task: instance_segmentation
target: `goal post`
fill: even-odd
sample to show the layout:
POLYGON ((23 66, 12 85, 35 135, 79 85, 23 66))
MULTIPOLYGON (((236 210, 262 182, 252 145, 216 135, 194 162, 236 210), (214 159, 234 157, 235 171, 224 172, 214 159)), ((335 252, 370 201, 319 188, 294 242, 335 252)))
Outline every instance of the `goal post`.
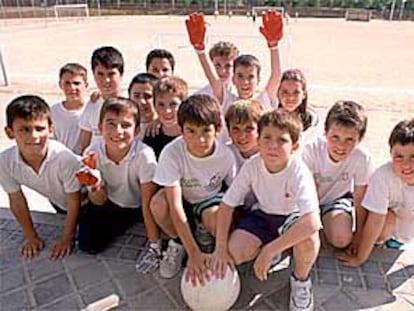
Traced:
POLYGON ((253 6, 252 9, 251 15, 254 16, 261 16, 264 12, 271 11, 276 11, 280 12, 283 17, 285 12, 284 7, 278 6, 253 6))
POLYGON ((74 18, 72 17, 81 18, 85 18, 89 17, 89 9, 88 4, 84 3, 85 4, 58 4, 53 6, 55 18, 58 20, 62 18, 74 18))
POLYGON ((346 10, 345 16, 345 20, 348 21, 364 21, 368 22, 370 21, 372 17, 372 13, 371 11, 367 9, 362 9, 350 8, 346 10))
POLYGON ((6 69, 4 62, 4 58, 3 60, 1 45, 0 47, 0 71, 1 75, 3 78, 4 86, 8 86, 9 84, 6 69))

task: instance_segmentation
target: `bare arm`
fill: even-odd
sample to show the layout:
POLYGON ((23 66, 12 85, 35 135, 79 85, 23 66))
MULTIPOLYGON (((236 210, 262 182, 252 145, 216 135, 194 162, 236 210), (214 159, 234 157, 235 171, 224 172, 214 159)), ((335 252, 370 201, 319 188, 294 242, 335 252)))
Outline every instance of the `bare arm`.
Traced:
POLYGON ((80 139, 81 153, 81 155, 90 144, 92 137, 92 132, 81 129, 80 139))
POLYGON ((268 81, 266 86, 265 89, 269 98, 271 102, 275 101, 277 97, 277 92, 278 90, 281 77, 280 59, 278 50, 277 45, 269 48, 270 54, 271 70, 271 74, 268 81))
POLYGON ((159 238, 159 230, 153 218, 149 208, 150 202, 157 189, 157 185, 151 182, 147 182, 149 183, 144 183, 140 184, 141 195, 142 205, 142 210, 146 232, 148 239, 152 242, 157 242, 159 238))
POLYGON ((354 239, 357 244, 360 240, 362 232, 363 227, 365 223, 367 215, 367 210, 363 208, 361 204, 367 189, 366 185, 362 186, 355 186, 354 193, 354 203, 356 215, 356 231, 354 235, 354 239))
POLYGON ((50 254, 50 259, 58 259, 70 254, 71 253, 76 232, 76 228, 80 211, 81 199, 81 195, 79 191, 75 192, 69 193, 67 195, 68 206, 67 204, 67 214, 63 234, 55 243, 50 254))
POLYGON ((204 50, 200 51, 196 50, 199 61, 202 67, 204 73, 207 79, 215 97, 217 98, 220 104, 222 103, 224 95, 224 86, 222 82, 218 77, 212 67, 211 64, 207 58, 206 54, 204 50))

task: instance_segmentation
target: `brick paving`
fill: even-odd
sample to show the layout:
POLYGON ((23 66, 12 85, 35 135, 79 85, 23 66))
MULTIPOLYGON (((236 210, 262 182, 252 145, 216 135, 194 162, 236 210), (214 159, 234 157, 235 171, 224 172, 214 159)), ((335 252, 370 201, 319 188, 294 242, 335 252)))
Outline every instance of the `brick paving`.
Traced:
MULTIPOLYGON (((122 299, 117 310, 180 310, 187 309, 179 291, 180 275, 171 280, 163 280, 156 274, 138 274, 135 270, 135 261, 145 242, 143 224, 138 224, 118 239, 104 253, 94 256, 87 255, 76 250, 72 255, 61 260, 53 261, 48 259, 49 247, 62 230, 64 220, 61 216, 35 212, 33 214, 38 232, 46 242, 46 248, 35 260, 27 261, 20 259, 17 250, 23 239, 23 233, 8 209, 1 208, 0 216, 0 310, 80 310, 90 303, 114 293, 122 299)), ((395 250, 376 250, 370 260, 360 268, 349 268, 339 265, 328 250, 322 252, 312 272, 316 306, 316 310, 324 311, 335 310, 414 310, 414 250, 399 251, 395 250)), ((242 285, 241 294, 233 309, 238 310, 288 310, 289 278, 291 271, 289 255, 278 265, 278 271, 270 276, 269 281, 261 282, 256 279, 250 264, 239 267, 242 285)))

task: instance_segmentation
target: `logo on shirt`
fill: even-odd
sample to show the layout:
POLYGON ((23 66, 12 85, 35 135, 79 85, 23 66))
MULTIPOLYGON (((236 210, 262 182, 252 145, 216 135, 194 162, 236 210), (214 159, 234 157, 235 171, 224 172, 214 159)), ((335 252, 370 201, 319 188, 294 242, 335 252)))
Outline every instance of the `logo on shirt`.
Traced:
POLYGON ((201 187, 201 185, 198 179, 196 178, 190 178, 188 179, 182 178, 181 177, 180 182, 181 187, 186 188, 192 188, 201 187))
POLYGON ((206 187, 207 190, 213 190, 219 188, 217 187, 221 187, 222 179, 221 175, 220 173, 216 173, 210 178, 209 182, 206 187))
POLYGON ((314 176, 315 179, 318 184, 325 183, 344 182, 350 181, 349 180, 349 173, 347 172, 345 172, 340 175, 339 175, 337 179, 336 178, 335 180, 333 176, 323 176, 319 173, 315 173, 314 176))

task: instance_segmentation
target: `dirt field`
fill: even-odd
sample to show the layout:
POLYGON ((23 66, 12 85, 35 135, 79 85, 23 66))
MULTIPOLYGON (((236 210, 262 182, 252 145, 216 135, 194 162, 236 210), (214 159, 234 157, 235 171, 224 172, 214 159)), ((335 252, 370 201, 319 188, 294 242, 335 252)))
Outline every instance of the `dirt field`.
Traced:
MULTIPOLYGON (((369 127, 365 142, 375 156, 376 165, 388 160, 387 140, 390 131, 397 121, 414 115, 414 23, 407 22, 372 21, 368 23, 325 19, 300 19, 289 21, 282 46, 283 68, 298 67, 304 71, 308 79, 310 103, 324 116, 327 110, 337 99, 352 99, 364 105, 369 113, 369 127)), ((0 46, 11 83, 9 87, 0 86, 0 126, 4 127, 4 110, 10 99, 21 93, 37 93, 45 97, 51 104, 59 98, 59 90, 57 86, 57 72, 65 62, 79 62, 89 67, 91 53, 98 46, 113 45, 123 53, 126 63, 124 82, 125 89, 131 77, 136 73, 143 70, 146 53, 152 48, 163 47, 172 51, 177 59, 176 74, 187 80, 191 88, 195 89, 206 84, 194 52, 188 44, 184 26, 184 17, 141 16, 137 17, 95 18, 82 21, 48 21, 42 20, 21 22, 0 20, 0 46)), ((213 43, 219 39, 230 40, 237 44, 243 53, 251 53, 259 57, 263 67, 262 80, 266 81, 268 72, 268 53, 265 42, 257 29, 259 25, 244 17, 234 17, 230 20, 221 16, 216 20, 209 17, 208 40, 213 43)), ((1 131, 0 138, 0 150, 10 143, 1 131)), ((91 89, 95 85, 90 74, 91 89)), ((3 82, 0 74, 0 84, 3 82)))

